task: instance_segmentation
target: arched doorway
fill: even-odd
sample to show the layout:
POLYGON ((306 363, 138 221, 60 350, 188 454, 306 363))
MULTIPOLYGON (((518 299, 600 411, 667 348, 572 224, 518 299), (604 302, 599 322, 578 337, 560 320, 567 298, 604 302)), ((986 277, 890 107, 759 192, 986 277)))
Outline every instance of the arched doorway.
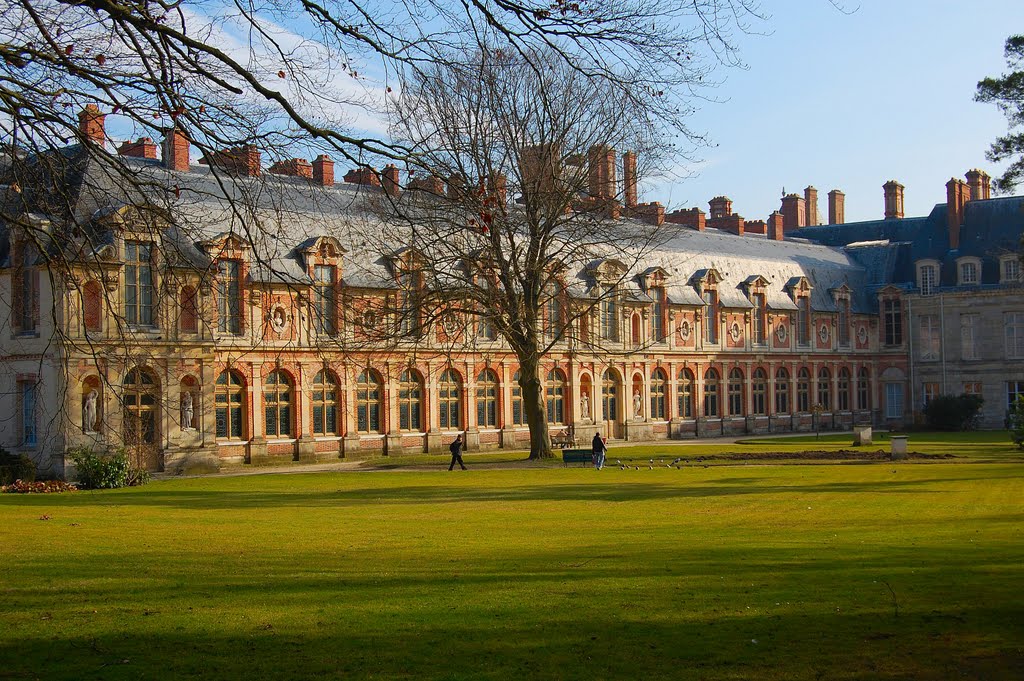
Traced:
POLYGON ((123 383, 124 427, 124 443, 132 464, 137 467, 149 471, 158 471, 161 467, 161 459, 159 445, 159 388, 155 377, 145 369, 135 368, 128 372, 123 383))
POLYGON ((602 414, 604 429, 604 435, 609 438, 621 438, 621 428, 621 379, 618 373, 613 369, 607 369, 604 373, 602 379, 602 414))

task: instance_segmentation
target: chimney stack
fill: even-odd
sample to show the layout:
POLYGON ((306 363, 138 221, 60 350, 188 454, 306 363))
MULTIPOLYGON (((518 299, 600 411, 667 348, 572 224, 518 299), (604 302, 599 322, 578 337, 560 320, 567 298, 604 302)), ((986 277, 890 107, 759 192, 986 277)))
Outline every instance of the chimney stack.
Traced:
POLYGON ((381 186, 380 179, 375 169, 367 166, 363 166, 349 171, 344 176, 344 182, 353 184, 377 187, 381 186))
POLYGON ((715 220, 721 218, 729 217, 732 213, 732 200, 725 196, 717 196, 709 201, 710 215, 710 219, 715 220))
POLYGON ((808 186, 804 191, 805 195, 805 222, 807 226, 814 226, 819 224, 818 217, 818 196, 816 188, 812 186, 808 186))
POLYGON ((304 159, 297 158, 287 160, 279 161, 270 166, 268 171, 273 174, 288 176, 300 177, 308 179, 312 179, 312 166, 310 162, 304 159))
POLYGON ((95 104, 89 104, 78 114, 79 124, 79 131, 88 141, 102 146, 106 143, 105 126, 105 114, 101 113, 99 107, 95 104))
POLYGON ((596 199, 610 201, 616 199, 616 176, 615 151, 604 145, 594 145, 589 149, 588 156, 589 169, 588 174, 589 194, 596 199))
POLYGON ((904 216, 904 186, 895 180, 890 180, 883 185, 884 197, 884 219, 902 219, 904 216))
POLYGON ((984 200, 990 198, 991 184, 990 177, 985 173, 978 169, 972 169, 965 174, 970 191, 970 200, 984 200))
POLYGON ((635 206, 632 212, 637 218, 646 223, 658 226, 662 225, 666 220, 664 207, 658 202, 642 203, 635 206))
POLYGON ((554 192, 561 178, 561 147, 556 144, 543 144, 522 149, 520 161, 520 170, 522 177, 522 189, 524 200, 533 199, 546 200, 549 193, 554 192))
POLYGON ((844 224, 845 220, 845 194, 836 188, 828 193, 829 225, 844 224))
POLYGON ((783 214, 779 211, 775 211, 768 217, 767 224, 767 236, 769 240, 782 241, 784 237, 785 225, 785 219, 783 214))
POLYGON ((259 176, 261 169, 261 153, 255 145, 244 145, 239 147, 216 151, 206 155, 200 160, 200 164, 216 166, 228 173, 240 176, 259 176))
POLYGON ((970 189, 965 182, 956 178, 952 178, 946 185, 947 191, 947 221, 949 244, 950 249, 955 250, 959 248, 960 240, 960 232, 964 217, 964 207, 970 196, 970 189))
POLYGON ((765 221, 761 220, 753 220, 751 221, 745 221, 744 226, 744 232, 748 234, 752 234, 767 235, 767 225, 765 221))
POLYGON ((334 162, 327 155, 321 154, 312 163, 312 178, 315 183, 326 187, 333 186, 335 181, 334 176, 334 162))
POLYGON ((622 158, 623 166, 624 202, 626 207, 631 208, 636 207, 638 202, 637 181, 637 161, 636 154, 631 151, 625 151, 622 158))
POLYGON ((121 144, 117 151, 118 155, 127 157, 148 159, 155 160, 157 157, 157 146, 150 137, 142 137, 136 142, 126 141, 121 144))
POLYGON ((677 210, 665 216, 665 221, 671 224, 680 224, 691 227, 698 231, 705 231, 706 227, 706 215, 699 208, 695 207, 688 210, 677 210))
POLYGON ((400 178, 398 168, 393 164, 389 164, 382 170, 382 183, 384 191, 390 196, 395 197, 399 196, 400 188, 399 180, 400 178))
POLYGON ((804 227, 806 215, 805 199, 794 193, 784 196, 782 200, 781 213, 783 217, 784 229, 787 232, 804 227))
POLYGON ((180 130, 175 127, 166 132, 162 145, 163 164, 167 169, 179 172, 188 172, 190 163, 190 142, 180 130))
POLYGON ((981 185, 982 193, 981 200, 987 200, 991 198, 991 177, 986 172, 982 171, 981 174, 981 185))

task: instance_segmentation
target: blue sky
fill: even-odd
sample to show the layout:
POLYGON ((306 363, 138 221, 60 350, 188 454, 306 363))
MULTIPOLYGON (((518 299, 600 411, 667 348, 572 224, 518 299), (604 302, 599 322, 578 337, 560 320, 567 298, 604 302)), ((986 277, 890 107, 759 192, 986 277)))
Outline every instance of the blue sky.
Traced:
POLYGON ((906 215, 926 215, 936 203, 945 203, 945 182, 976 166, 995 176, 1001 170, 986 161, 983 154, 994 137, 1006 131, 1006 121, 996 107, 972 101, 978 79, 1004 72, 1003 44, 1008 34, 1024 32, 1024 1, 951 2, 944 0, 844 0, 849 15, 836 10, 827 0, 764 0, 768 21, 754 28, 762 33, 739 36, 742 56, 749 69, 721 71, 727 81, 712 94, 725 102, 704 104, 693 120, 694 129, 708 133, 716 146, 702 150, 696 178, 678 178, 644 187, 642 200, 660 200, 671 208, 698 206, 707 212, 709 199, 722 193, 733 199, 734 210, 749 219, 762 219, 779 208, 781 191, 800 192, 810 183, 819 190, 819 212, 827 223, 827 192, 835 187, 846 193, 846 221, 882 218, 882 183, 893 178, 905 185, 906 215))

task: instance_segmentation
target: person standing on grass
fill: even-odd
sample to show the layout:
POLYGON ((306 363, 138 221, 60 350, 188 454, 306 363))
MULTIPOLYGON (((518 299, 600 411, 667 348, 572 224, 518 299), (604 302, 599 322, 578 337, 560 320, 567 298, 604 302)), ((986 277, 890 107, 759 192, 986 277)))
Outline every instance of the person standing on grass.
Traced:
POLYGON ((595 467, 597 470, 601 470, 604 464, 607 450, 606 440, 600 436, 600 434, 595 433, 592 443, 593 458, 595 467))
POLYGON ((463 470, 468 470, 464 464, 461 453, 463 448, 462 435, 459 434, 449 447, 452 457, 448 471, 452 471, 457 462, 463 470))

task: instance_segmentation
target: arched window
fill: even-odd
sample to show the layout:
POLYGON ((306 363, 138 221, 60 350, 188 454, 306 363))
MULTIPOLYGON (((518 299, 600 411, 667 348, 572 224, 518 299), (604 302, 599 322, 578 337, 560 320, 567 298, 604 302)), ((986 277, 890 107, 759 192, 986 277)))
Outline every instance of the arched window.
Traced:
POLYGON ((848 368, 842 366, 838 373, 838 392, 837 396, 838 402, 838 409, 841 411, 849 411, 851 402, 851 376, 848 368))
POLYGON ((652 373, 651 377, 650 392, 650 401, 651 405, 650 414, 650 418, 654 420, 664 420, 667 418, 666 407, 666 400, 667 380, 665 372, 661 368, 656 368, 652 373))
POLYGON ((357 431, 363 433, 381 433, 381 424, 380 413, 382 394, 381 382, 373 370, 363 370, 357 378, 356 387, 356 411, 357 431))
POLYGON ((334 435, 338 433, 337 424, 338 403, 337 383, 333 374, 326 369, 321 371, 314 377, 312 393, 312 431, 314 435, 334 435))
POLYGON ((441 374, 438 390, 438 402, 441 429, 460 429, 461 397, 461 382, 457 373, 452 369, 447 369, 441 374))
POLYGON ((790 412, 790 376, 788 372, 785 368, 780 367, 776 372, 775 377, 774 393, 775 397, 775 414, 785 414, 790 412))
POLYGON ((547 413, 547 420, 549 424, 555 424, 560 425, 565 423, 565 402, 566 382, 564 374, 559 370, 555 369, 548 373, 545 389, 547 413))
POLYGON ((245 421, 245 388, 243 380, 236 371, 222 371, 215 384, 215 405, 216 434, 217 438, 243 439, 243 425, 245 421))
POLYGON ((831 401, 831 373, 827 367, 820 367, 817 379, 817 404, 821 406, 825 411, 831 410, 832 406, 831 401))
POLYGON ((265 379, 263 393, 265 412, 265 436, 284 437, 291 435, 291 399, 292 387, 289 378, 283 371, 278 370, 270 373, 265 379))
POLYGON ((498 401, 499 386, 496 374, 492 370, 484 369, 477 378, 476 398, 477 414, 477 426, 486 427, 492 428, 497 427, 498 401))
POLYGON ((129 445, 153 445, 157 443, 157 402, 158 392, 156 382, 150 373, 140 368, 135 368, 128 372, 124 380, 125 434, 125 443, 129 445))
POLYGON ((413 369, 406 369, 400 376, 398 401, 399 405, 399 430, 418 432, 422 432, 422 401, 423 389, 421 375, 413 369))
POLYGON ((857 379, 857 406, 858 410, 866 410, 870 409, 870 383, 869 372, 866 367, 862 367, 858 370, 857 379))
POLYGON ((514 374, 511 389, 512 424, 520 426, 526 423, 523 409, 522 392, 520 384, 520 371, 517 370, 514 374))
POLYGON ((720 389, 720 377, 716 369, 710 367, 706 372, 704 378, 704 386, 703 415, 706 417, 715 417, 719 416, 720 389))
POLYGON ((180 296, 180 315, 179 319, 180 331, 183 333, 198 333, 198 314, 197 293, 195 288, 190 286, 186 286, 181 289, 180 296))
POLYGON ((693 398, 694 376, 692 371, 684 368, 679 373, 677 379, 677 416, 681 418, 693 418, 693 398))
POLYGON ((639 346, 641 342, 641 323, 640 314, 634 313, 631 318, 631 341, 634 346, 639 346))
POLYGON ((103 303, 103 296, 100 283, 94 280, 85 283, 82 290, 83 304, 83 320, 86 332, 102 332, 103 303))
POLYGON ((740 416, 744 414, 743 403, 743 372, 738 368, 734 368, 730 371, 727 388, 728 396, 728 413, 732 416, 740 416))
POLYGON ((765 415, 767 411, 767 372, 762 368, 758 368, 753 372, 752 381, 752 406, 753 414, 758 415, 765 415))
POLYGON ((810 372, 806 367, 802 367, 798 372, 797 381, 797 411, 803 413, 810 412, 810 387, 811 379, 810 372))

